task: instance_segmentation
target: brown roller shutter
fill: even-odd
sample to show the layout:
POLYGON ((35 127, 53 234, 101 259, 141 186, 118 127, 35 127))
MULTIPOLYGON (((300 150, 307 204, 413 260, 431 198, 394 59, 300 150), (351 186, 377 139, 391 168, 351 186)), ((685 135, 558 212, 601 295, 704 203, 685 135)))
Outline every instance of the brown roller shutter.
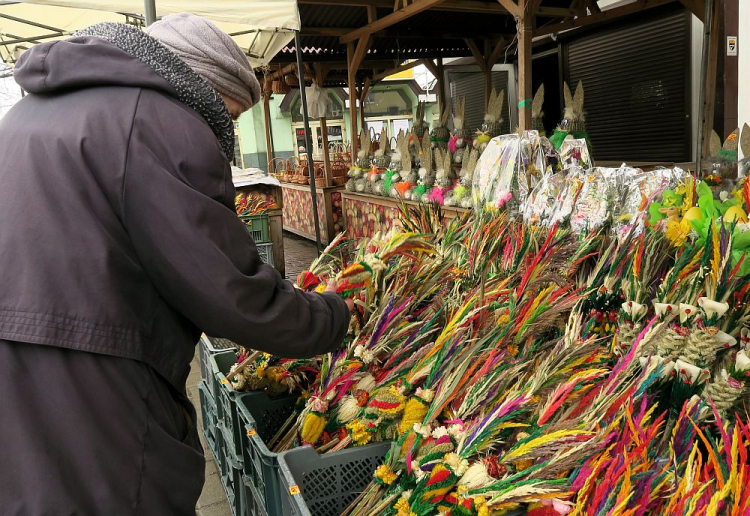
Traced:
POLYGON ((566 78, 573 92, 578 81, 583 81, 585 94, 585 107, 588 132, 595 160, 660 161, 684 162, 690 160, 690 76, 689 19, 685 11, 681 10, 651 18, 639 17, 623 25, 606 27, 599 31, 581 36, 564 45, 566 78))

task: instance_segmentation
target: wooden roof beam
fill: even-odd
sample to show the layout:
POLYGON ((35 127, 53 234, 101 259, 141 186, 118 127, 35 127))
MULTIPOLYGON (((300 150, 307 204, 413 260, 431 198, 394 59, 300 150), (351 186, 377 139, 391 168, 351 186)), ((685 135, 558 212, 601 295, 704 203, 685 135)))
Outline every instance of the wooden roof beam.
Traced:
POLYGON ((487 61, 474 40, 470 38, 466 38, 465 42, 475 60, 483 73, 488 73, 489 69, 487 65, 487 61))
POLYGON ((638 2, 620 7, 603 11, 599 14, 594 14, 586 16, 582 16, 575 19, 540 27, 534 31, 534 36, 541 36, 560 32, 579 27, 591 25, 612 20, 648 9, 657 7, 677 1, 678 0, 639 0, 638 2))
POLYGON ((502 52, 506 46, 506 42, 504 38, 500 38, 496 43, 491 53, 488 58, 488 67, 491 69, 497 62, 502 52))
MULTIPOLYGON (((484 14, 508 14, 508 12, 503 6, 498 3, 485 2, 480 0, 447 0, 432 9, 443 11, 464 12, 468 12, 484 14)), ((298 4, 303 5, 324 5, 356 7, 371 6, 392 10, 394 6, 393 0, 298 0, 298 4)), ((558 8, 548 8, 553 10, 558 8)))
POLYGON ((501 5, 513 16, 519 16, 519 8, 518 3, 514 0, 498 0, 501 5))
POLYGON ((434 63, 432 59, 423 59, 422 62, 432 75, 438 78, 440 74, 438 66, 434 63))
POLYGON ((403 8, 384 17, 379 19, 345 35, 340 38, 341 43, 348 43, 364 37, 368 37, 373 33, 387 28, 408 18, 442 3, 447 0, 415 0, 414 2, 403 8))

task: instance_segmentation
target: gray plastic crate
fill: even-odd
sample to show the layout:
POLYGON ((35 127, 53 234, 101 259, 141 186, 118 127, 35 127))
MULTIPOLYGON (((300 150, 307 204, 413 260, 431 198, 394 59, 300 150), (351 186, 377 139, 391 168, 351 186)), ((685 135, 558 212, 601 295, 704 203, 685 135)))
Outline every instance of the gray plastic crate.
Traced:
POLYGON ((244 498, 244 487, 242 484, 242 471, 241 466, 232 455, 231 451, 226 445, 226 436, 222 429, 218 433, 218 439, 221 444, 219 452, 221 460, 217 459, 217 464, 219 471, 222 487, 223 487, 233 516, 243 516, 244 498))
POLYGON ((239 458, 242 454, 241 442, 239 434, 240 428, 239 417, 236 404, 236 397, 249 394, 235 391, 226 377, 232 365, 238 361, 234 351, 229 352, 218 353, 210 357, 212 368, 215 373, 215 384, 216 400, 218 421, 226 430, 227 446, 231 447, 235 456, 239 458))
POLYGON ((225 446, 223 451, 225 455, 224 462, 225 466, 225 471, 221 478, 223 486, 227 495, 228 500, 233 516, 242 516, 242 498, 244 495, 242 481, 242 465, 233 455, 232 451, 229 447, 225 446))
POLYGON ((211 368, 210 357, 215 354, 238 348, 236 344, 229 340, 210 337, 203 335, 199 343, 199 362, 202 379, 207 382, 210 394, 215 399, 216 393, 214 392, 213 373, 211 368))
POLYGON ((272 398, 261 391, 239 396, 236 400, 240 423, 239 424, 243 463, 246 479, 252 486, 254 491, 246 491, 246 498, 255 497, 247 501, 248 505, 256 505, 261 506, 265 514, 272 515, 281 514, 281 484, 279 474, 278 454, 270 451, 266 444, 283 426, 293 413, 298 397, 294 395, 288 395, 272 398))
POLYGON ((217 453, 216 437, 218 418, 217 420, 216 406, 212 397, 208 389, 208 385, 205 381, 201 381, 198 388, 200 400, 202 420, 202 430, 207 444, 212 454, 216 457, 217 453))
POLYGON ((375 470, 383 461, 386 454, 390 447, 390 442, 382 442, 320 455, 312 447, 306 446, 285 452, 279 455, 280 471, 284 485, 282 500, 282 511, 279 516, 339 516, 372 481, 375 470))
POLYGON ((272 243, 255 243, 262 262, 270 265, 274 266, 272 247, 272 243))
MULTIPOLYGON (((263 499, 249 478, 243 475, 243 488, 244 488, 242 500, 243 505, 242 516, 270 516, 263 503, 263 499)), ((282 513, 276 512, 274 515, 282 513)))

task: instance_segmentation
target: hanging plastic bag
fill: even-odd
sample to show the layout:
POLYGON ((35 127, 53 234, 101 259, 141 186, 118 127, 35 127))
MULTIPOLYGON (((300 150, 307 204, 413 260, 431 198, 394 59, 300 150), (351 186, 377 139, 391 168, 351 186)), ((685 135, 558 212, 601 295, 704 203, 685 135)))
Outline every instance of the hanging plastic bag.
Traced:
MULTIPOLYGON (((307 99, 308 109, 308 116, 313 119, 318 119, 326 116, 330 101, 326 90, 313 83, 310 87, 306 87, 305 91, 307 99)), ((302 114, 302 108, 300 105, 300 114, 302 114)))

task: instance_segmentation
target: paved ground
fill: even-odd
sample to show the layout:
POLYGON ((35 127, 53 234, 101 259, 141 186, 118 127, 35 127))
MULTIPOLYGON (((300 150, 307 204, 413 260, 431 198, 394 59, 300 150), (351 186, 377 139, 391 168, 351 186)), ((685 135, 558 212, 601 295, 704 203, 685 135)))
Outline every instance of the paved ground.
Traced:
MULTIPOLYGON (((205 471, 206 479, 203 491, 196 507, 197 516, 231 516, 231 511, 224 492, 216 464, 212 455, 206 444, 201 431, 199 431, 201 442, 205 451, 206 459, 206 467, 205 471)), ((301 271, 305 270, 316 256, 315 244, 300 237, 285 233, 284 243, 287 278, 294 280, 301 271)), ((191 365, 191 371, 187 384, 189 397, 195 406, 198 414, 198 427, 202 429, 202 423, 198 385, 201 379, 197 353, 191 365)))
POLYGON ((315 242, 297 236, 290 233, 285 233, 284 242, 284 247, 286 267, 286 277, 292 281, 296 280, 299 273, 307 269, 316 256, 315 242))

